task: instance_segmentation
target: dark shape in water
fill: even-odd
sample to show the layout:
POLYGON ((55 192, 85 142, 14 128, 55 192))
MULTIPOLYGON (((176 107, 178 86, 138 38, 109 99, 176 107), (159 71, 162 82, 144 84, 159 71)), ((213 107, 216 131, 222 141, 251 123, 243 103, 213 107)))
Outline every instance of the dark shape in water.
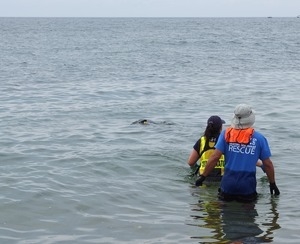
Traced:
POLYGON ((162 121, 156 122, 152 120, 146 119, 142 119, 135 121, 131 124, 139 124, 144 125, 157 124, 161 124, 172 125, 175 123, 164 121, 162 121))
POLYGON ((144 125, 153 124, 157 124, 157 123, 151 120, 145 119, 141 119, 139 120, 138 120, 132 123, 133 124, 140 124, 144 125))

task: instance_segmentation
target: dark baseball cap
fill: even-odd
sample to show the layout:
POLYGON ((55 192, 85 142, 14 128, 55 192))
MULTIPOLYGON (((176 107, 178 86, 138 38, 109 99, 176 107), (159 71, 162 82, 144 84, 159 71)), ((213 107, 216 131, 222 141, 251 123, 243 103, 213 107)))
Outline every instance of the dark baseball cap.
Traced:
POLYGON ((212 124, 210 125, 214 125, 212 126, 216 128, 221 128, 223 123, 224 125, 225 123, 225 121, 218 116, 215 115, 210 117, 209 118, 207 121, 207 125, 212 124))

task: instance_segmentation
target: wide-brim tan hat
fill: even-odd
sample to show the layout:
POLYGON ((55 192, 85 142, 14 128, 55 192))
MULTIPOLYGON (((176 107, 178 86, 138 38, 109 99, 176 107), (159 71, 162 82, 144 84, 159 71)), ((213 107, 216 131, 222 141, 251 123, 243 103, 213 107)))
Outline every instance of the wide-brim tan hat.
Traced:
POLYGON ((246 129, 252 127, 255 122, 255 111, 249 105, 245 104, 240 104, 238 105, 237 105, 234 111, 234 117, 233 115, 231 126, 236 129, 246 129))

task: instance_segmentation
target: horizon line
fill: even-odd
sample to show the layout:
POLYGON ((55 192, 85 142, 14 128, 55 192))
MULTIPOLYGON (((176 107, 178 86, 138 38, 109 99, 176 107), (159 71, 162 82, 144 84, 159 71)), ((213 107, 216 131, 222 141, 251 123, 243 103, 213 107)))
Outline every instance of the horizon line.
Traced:
POLYGON ((200 16, 202 17, 198 16, 0 16, 0 18, 298 18, 300 17, 299 15, 297 16, 200 16))

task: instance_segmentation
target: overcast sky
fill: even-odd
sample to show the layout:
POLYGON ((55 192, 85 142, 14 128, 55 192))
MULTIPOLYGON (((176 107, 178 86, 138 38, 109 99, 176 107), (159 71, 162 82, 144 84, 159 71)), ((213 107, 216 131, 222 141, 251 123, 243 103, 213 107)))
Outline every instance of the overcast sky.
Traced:
POLYGON ((300 15, 300 0, 0 0, 0 17, 267 17, 295 17, 300 15))

